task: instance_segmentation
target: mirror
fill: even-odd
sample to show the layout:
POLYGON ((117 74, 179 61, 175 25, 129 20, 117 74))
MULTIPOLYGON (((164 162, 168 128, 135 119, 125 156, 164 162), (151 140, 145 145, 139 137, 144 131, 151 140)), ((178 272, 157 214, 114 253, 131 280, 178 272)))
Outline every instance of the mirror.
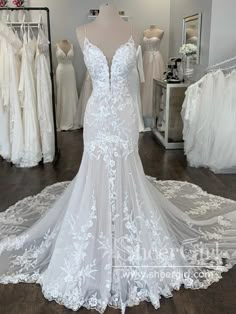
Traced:
POLYGON ((197 49, 197 53, 195 57, 195 60, 196 64, 199 64, 200 60, 201 37, 201 21, 202 17, 201 13, 199 13, 194 15, 186 17, 183 20, 182 42, 182 44, 192 44, 196 45, 197 49))

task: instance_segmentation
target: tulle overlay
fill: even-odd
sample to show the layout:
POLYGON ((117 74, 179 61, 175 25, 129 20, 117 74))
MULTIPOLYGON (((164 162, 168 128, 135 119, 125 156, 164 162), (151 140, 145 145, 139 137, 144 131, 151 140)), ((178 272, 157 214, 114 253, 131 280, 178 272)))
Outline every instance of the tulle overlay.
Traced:
POLYGON ((44 189, 40 194, 23 199, 0 215, 1 226, 0 231, 1 240, 0 245, 1 262, 0 269, 0 282, 4 284, 23 282, 40 284, 45 297, 74 310, 84 307, 97 310, 102 314, 107 305, 125 310, 126 306, 137 304, 143 300, 151 301, 156 309, 160 306, 159 300, 161 296, 171 297, 173 288, 178 290, 183 283, 186 288, 206 288, 212 283, 219 280, 222 272, 227 271, 232 265, 229 260, 223 267, 217 257, 227 257, 223 249, 227 249, 232 262, 235 237, 235 229, 227 222, 232 218, 235 224, 235 214, 229 214, 236 207, 236 202, 203 192, 198 186, 186 182, 172 181, 159 181, 151 177, 145 177, 139 159, 134 155, 125 162, 119 161, 119 173, 127 173, 128 177, 117 176, 116 204, 112 209, 110 204, 107 181, 101 176, 106 166, 103 161, 92 165, 85 154, 78 174, 73 181, 57 183, 44 189), (212 252, 212 257, 202 255, 198 246, 212 252), (215 256, 211 248, 215 248, 216 241, 220 244, 219 255, 215 256), (156 276, 170 272, 170 277, 161 279, 156 276), (204 279, 198 280, 197 274, 205 273, 204 279), (182 211, 177 208, 181 203, 182 211), (189 274, 185 279, 184 272, 189 274))
POLYGON ((144 300, 150 301, 156 309, 160 306, 160 296, 171 297, 173 288, 178 290, 182 284, 187 288, 197 289, 207 287, 221 278, 221 273, 228 270, 235 263, 236 223, 236 202, 206 194, 199 188, 186 182, 160 181, 145 176, 138 152, 138 126, 137 111, 130 92, 129 74, 136 65, 136 49, 132 38, 118 48, 113 57, 111 67, 102 51, 86 38, 84 44, 84 51, 85 62, 93 83, 93 91, 86 108, 84 123, 84 152, 79 171, 73 181, 56 184, 47 188, 40 194, 21 201, 0 215, 1 226, 0 233, 0 282, 4 284, 23 282, 40 284, 44 295, 48 300, 53 300, 73 310, 77 310, 82 306, 103 313, 108 305, 118 309, 124 314, 126 307, 138 304, 144 300))
POLYGON ((236 142, 232 134, 235 134, 236 128, 236 105, 235 107, 236 97, 235 87, 236 79, 236 69, 226 75, 221 69, 216 71, 208 73, 200 80, 188 88, 182 110, 182 116, 184 123, 183 135, 185 144, 185 153, 190 166, 195 167, 205 167, 209 168, 216 173, 224 171, 229 172, 234 172, 236 165, 236 142))

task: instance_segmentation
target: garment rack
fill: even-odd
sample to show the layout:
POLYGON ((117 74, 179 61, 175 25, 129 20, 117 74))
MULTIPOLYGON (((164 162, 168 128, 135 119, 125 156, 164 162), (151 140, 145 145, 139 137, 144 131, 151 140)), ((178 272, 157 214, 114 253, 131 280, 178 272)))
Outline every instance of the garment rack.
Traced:
POLYGON ((16 27, 21 27, 22 25, 29 26, 32 28, 38 28, 40 24, 41 25, 44 23, 28 22, 7 22, 4 24, 9 25, 15 28, 16 27))
POLYGON ((227 71, 231 70, 232 69, 236 68, 236 56, 232 58, 231 58, 215 64, 211 66, 210 66, 206 69, 206 73, 213 72, 220 69, 220 70, 227 71))
MULTIPOLYGON (((59 152, 57 135, 56 118, 55 96, 54 81, 53 71, 52 52, 51 36, 50 17, 50 11, 48 7, 0 7, 0 11, 4 11, 2 10, 9 11, 46 11, 47 17, 47 28, 49 44, 49 51, 50 69, 50 73, 52 89, 52 96, 53 116, 54 127, 55 147, 55 154, 53 163, 55 164, 57 161, 59 157, 59 152)), ((35 25, 37 24, 38 25, 40 23, 34 23, 30 22, 30 23, 25 22, 25 24, 35 25)), ((14 22, 11 24, 22 24, 21 22, 17 23, 18 22, 14 23, 14 22)))

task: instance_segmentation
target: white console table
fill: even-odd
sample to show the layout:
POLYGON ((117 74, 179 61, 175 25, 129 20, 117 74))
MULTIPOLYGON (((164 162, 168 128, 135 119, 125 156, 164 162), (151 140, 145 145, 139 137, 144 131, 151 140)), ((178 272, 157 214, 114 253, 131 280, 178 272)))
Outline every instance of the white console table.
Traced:
POLYGON ((154 135, 161 144, 167 149, 184 149, 184 144, 182 136, 183 126, 181 115, 182 105, 184 101, 185 96, 185 92, 189 85, 188 83, 168 83, 162 80, 154 80, 153 97, 153 103, 155 114, 158 118, 154 125, 152 131, 154 135))

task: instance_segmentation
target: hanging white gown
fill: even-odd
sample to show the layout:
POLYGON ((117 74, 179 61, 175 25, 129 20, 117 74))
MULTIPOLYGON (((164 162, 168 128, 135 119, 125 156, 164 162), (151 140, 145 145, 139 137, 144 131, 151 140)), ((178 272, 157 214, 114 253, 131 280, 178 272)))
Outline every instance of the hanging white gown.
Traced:
POLYGON ((211 132, 212 128, 212 121, 214 120, 214 116, 212 116, 214 112, 215 108, 214 109, 215 104, 213 100, 213 92, 218 93, 216 87, 214 76, 210 74, 206 76, 206 77, 201 87, 201 91, 200 106, 198 110, 198 116, 197 121, 198 121, 196 137, 197 139, 195 143, 195 149, 191 152, 190 157, 191 162, 190 165, 196 167, 202 166, 206 167, 208 164, 210 156, 210 146, 212 149, 213 133, 211 132))
POLYGON ((145 81, 141 86, 141 98, 143 111, 143 115, 146 127, 153 127, 154 120, 156 117, 156 108, 153 107, 153 79, 162 79, 165 68, 163 59, 161 54, 159 50, 160 48, 161 40, 156 37, 149 38, 145 37, 143 39, 143 62, 145 81))
MULTIPOLYGON (((187 90, 185 95, 185 99, 183 104, 181 113, 182 119, 184 123, 183 128, 184 150, 186 155, 189 156, 194 149, 194 146, 197 140, 196 135, 197 137, 198 123, 198 119, 197 119, 199 107, 201 103, 201 86, 200 88, 201 83, 199 82, 199 83, 194 85, 194 84, 189 86, 187 90)), ((191 162, 188 157, 188 161, 189 161, 191 165, 191 162)), ((202 83, 205 78, 202 78, 202 83)))
POLYGON ((36 77, 37 101, 37 108, 40 130, 41 144, 42 148, 42 152, 44 163, 51 162, 54 160, 55 150, 55 141, 54 130, 52 96, 52 90, 48 59, 49 43, 47 38, 45 34, 40 27, 38 34, 36 59, 35 63, 36 77))
MULTIPOLYGON (((134 103, 137 105, 137 111, 139 128, 139 132, 144 132, 145 130, 142 114, 142 106, 140 92, 140 83, 144 83, 145 81, 143 66, 143 62, 141 46, 138 46, 137 51, 137 65, 130 74, 129 83, 130 85, 134 103)), ((88 100, 92 93, 92 82, 88 72, 87 70, 85 76, 81 90, 79 100, 79 116, 80 126, 83 127, 84 121, 84 117, 88 100)))
MULTIPOLYGON (((19 47, 15 44, 15 40, 9 47, 8 51, 10 63, 10 82, 9 86, 10 92, 10 134, 11 156, 11 162, 16 165, 19 165, 24 157, 24 129, 22 117, 22 110, 20 98, 18 88, 19 87, 20 73, 19 47)), ((16 33, 14 37, 17 37, 16 33)))
POLYGON ((39 125, 37 113, 37 101, 35 81, 35 64, 36 40, 33 36, 32 40, 29 35, 25 31, 23 38, 23 43, 21 65, 21 70, 19 88, 21 95, 23 110, 24 139, 24 154, 22 159, 19 165, 21 167, 34 167, 39 163, 42 158, 41 146, 40 144, 39 125))
POLYGON ((1 68, 0 77, 0 150, 0 154, 5 159, 12 162, 13 164, 17 164, 21 161, 23 154, 24 141, 23 136, 23 128, 21 107, 18 90, 19 81, 20 63, 18 53, 22 46, 17 34, 12 31, 6 24, 0 22, 0 70, 1 68))
POLYGON ((72 63, 74 57, 74 53, 73 44, 67 54, 62 50, 57 43, 56 57, 57 55, 58 65, 56 71, 57 98, 57 126, 58 130, 74 130, 79 128, 77 115, 78 109, 78 95, 76 83, 76 79, 74 67, 72 63))
POLYGON ((9 66, 8 49, 7 51, 8 44, 6 39, 0 34, 0 70, 1 68, 0 75, 0 155, 5 159, 10 160, 11 153, 10 140, 10 110, 9 106, 10 96, 8 93, 9 75, 8 77, 9 70, 9 66))
POLYGON ((215 119, 213 122, 213 128, 212 133, 214 133, 214 139, 210 155, 209 166, 215 173, 219 170, 233 169, 234 167, 236 173, 236 141, 234 137, 236 130, 236 70, 233 70, 232 72, 224 76, 224 74, 220 71, 215 74, 218 78, 218 85, 216 90, 214 94, 214 99, 213 103, 215 104, 219 102, 219 104, 215 109, 215 119), (220 81, 220 77, 222 78, 220 81))
POLYGON ((93 91, 86 108, 84 127, 84 152, 79 172, 72 182, 53 185, 34 198, 24 199, 0 215, 2 223, 0 233, 0 282, 5 284, 23 282, 40 284, 45 297, 76 311, 82 306, 104 313, 107 306, 121 309, 124 314, 126 307, 136 305, 145 300, 150 301, 156 309, 160 307, 160 296, 170 297, 174 289, 178 290, 183 283, 186 288, 196 289, 205 288, 221 278, 222 272, 229 270, 236 261, 236 202, 208 195, 199 188, 186 182, 158 182, 153 178, 145 176, 138 152, 138 125, 137 112, 129 86, 129 75, 136 65, 136 48, 132 37, 117 49, 110 67, 102 50, 85 38, 83 51, 84 59, 93 83, 93 91), (222 258, 226 259, 223 265, 222 258), (169 275, 163 277, 168 271, 169 275))
POLYGON ((220 70, 218 70, 207 74, 199 81, 192 85, 188 88, 182 110, 182 116, 184 124, 183 134, 185 151, 189 165, 193 167, 209 167, 214 173, 223 172, 236 172, 236 146, 234 138, 232 134, 236 133, 236 109, 235 102, 236 96, 235 81, 235 71, 227 75, 220 70))

